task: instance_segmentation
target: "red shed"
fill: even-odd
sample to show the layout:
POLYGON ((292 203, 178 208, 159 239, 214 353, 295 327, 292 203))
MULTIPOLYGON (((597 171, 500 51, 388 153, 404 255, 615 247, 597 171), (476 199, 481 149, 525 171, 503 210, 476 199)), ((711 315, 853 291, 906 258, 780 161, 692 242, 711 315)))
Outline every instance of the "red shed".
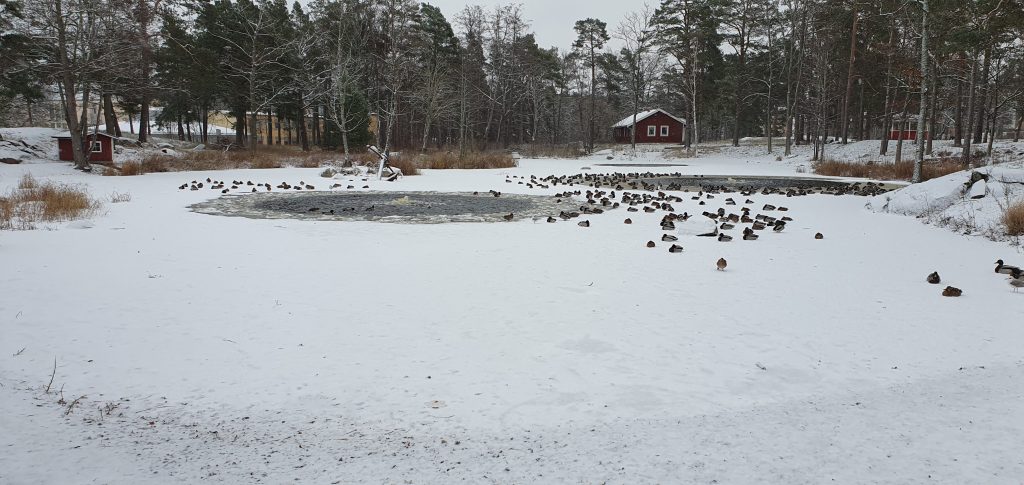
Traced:
MULTIPOLYGON (((104 133, 89 133, 86 138, 85 146, 89 162, 113 162, 113 137, 104 133)), ((60 161, 74 161, 72 141, 70 133, 53 136, 58 140, 59 156, 60 161)))
MULTIPOLYGON (((661 109, 654 109, 636 114, 636 122, 637 126, 636 143, 685 143, 686 129, 686 122, 661 109)), ((631 130, 633 126, 633 117, 632 115, 613 125, 615 142, 620 143, 631 143, 631 130)))

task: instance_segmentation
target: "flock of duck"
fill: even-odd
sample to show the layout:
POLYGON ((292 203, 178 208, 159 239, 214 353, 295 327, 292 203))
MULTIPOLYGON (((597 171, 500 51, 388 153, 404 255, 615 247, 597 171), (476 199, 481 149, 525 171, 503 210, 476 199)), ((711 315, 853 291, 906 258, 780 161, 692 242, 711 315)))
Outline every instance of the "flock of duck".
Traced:
MULTIPOLYGON (((194 180, 190 182, 181 184, 177 189, 196 191, 206 188, 210 190, 218 190, 223 194, 227 194, 233 190, 253 193, 263 191, 273 191, 271 183, 255 183, 250 180, 244 182, 239 180, 232 180, 230 184, 222 180, 214 180, 208 177, 205 182, 194 180)), ((301 180, 298 184, 293 185, 286 182, 283 182, 273 187, 282 190, 294 190, 298 191, 305 190, 316 190, 316 187, 301 180)), ((336 189, 344 187, 347 189, 355 189, 354 185, 342 186, 344 185, 336 183, 330 186, 330 189, 336 189)), ((364 188, 369 188, 368 184, 361 187, 364 188)))
MULTIPOLYGON (((1024 286, 1024 271, 1020 268, 1016 266, 1006 265, 1001 258, 995 262, 996 266, 994 270, 996 274, 1000 274, 1009 275, 1008 282, 1015 293, 1024 286)), ((959 297, 964 293, 961 289, 951 286, 947 286, 942 292, 942 296, 953 297, 959 297)), ((933 272, 926 277, 926 281, 931 284, 941 284, 941 278, 937 272, 933 272)))
MULTIPOLYGON (((687 186, 698 186, 707 191, 714 190, 727 191, 731 186, 718 184, 702 183, 703 175, 687 176, 677 172, 672 174, 648 172, 644 173, 635 172, 633 173, 605 173, 581 174, 539 177, 532 175, 528 178, 524 176, 506 176, 506 183, 517 183, 528 188, 548 188, 559 185, 573 186, 580 185, 598 188, 606 187, 621 191, 627 189, 649 191, 683 191, 687 188, 681 182, 653 183, 647 180, 688 178, 695 182, 687 186)), ((890 191, 881 184, 870 182, 857 182, 850 184, 839 184, 835 186, 820 185, 808 188, 777 188, 745 186, 736 186, 734 190, 761 191, 766 195, 770 194, 783 195, 789 197, 815 194, 873 196, 890 191)))
MULTIPOLYGON (((695 236, 713 238, 720 242, 730 242, 737 238, 747 241, 755 241, 768 231, 779 233, 785 230, 792 218, 787 207, 764 203, 758 213, 753 216, 755 202, 749 198, 756 194, 767 195, 779 194, 806 195, 807 191, 796 193, 767 188, 756 189, 752 188, 733 189, 725 186, 705 186, 695 192, 679 187, 665 189, 681 191, 700 206, 707 207, 717 201, 720 205, 713 210, 703 210, 699 216, 688 212, 679 213, 673 204, 684 203, 683 197, 666 193, 629 175, 610 175, 552 176, 543 178, 507 176, 507 183, 523 178, 518 182, 531 188, 548 188, 559 185, 575 186, 580 179, 585 180, 590 188, 559 192, 554 195, 558 202, 575 197, 586 199, 576 210, 563 210, 557 216, 548 216, 546 222, 551 223, 576 219, 589 214, 600 214, 625 207, 625 212, 664 213, 658 224, 663 231, 675 231, 678 223, 683 223, 694 217, 706 218, 714 224, 712 228, 695 236), (643 193, 625 191, 625 186, 647 191, 643 193)), ((666 232, 659 239, 669 244, 668 253, 682 253, 685 248, 678 243, 680 237, 666 232)), ((716 270, 725 271, 728 262, 722 257, 716 263, 716 270)), ((576 223, 581 227, 591 227, 591 220, 585 219, 576 223)), ((645 247, 655 248, 658 244, 653 240, 648 240, 645 247)), ((502 216, 507 221, 515 220, 515 213, 502 216)), ((623 224, 633 224, 632 218, 626 217, 623 224)), ((814 237, 819 240, 825 237, 819 231, 814 237)))
MULTIPOLYGON (((676 182, 663 186, 642 180, 666 175, 651 173, 598 173, 539 177, 535 176, 506 176, 506 183, 516 182, 529 188, 545 189, 560 185, 572 187, 583 185, 591 189, 564 191, 554 195, 558 202, 575 197, 586 197, 577 210, 561 211, 557 217, 547 216, 547 223, 576 219, 587 214, 600 214, 626 206, 626 212, 665 213, 658 224, 663 231, 675 231, 677 222, 684 222, 695 216, 686 212, 678 213, 672 204, 682 203, 684 199, 664 191, 692 192, 676 182)), ((703 185, 689 198, 704 207, 717 197, 725 196, 723 205, 711 211, 705 210, 699 215, 715 223, 713 229, 695 236, 716 238, 720 242, 732 242, 735 237, 728 233, 745 224, 736 236, 745 241, 754 241, 770 228, 775 233, 782 232, 793 219, 787 215, 777 216, 759 213, 751 217, 753 200, 749 198, 755 194, 766 195, 783 195, 787 197, 822 194, 872 196, 888 191, 879 184, 868 182, 834 187, 793 188, 747 187, 733 188, 721 185, 703 185), (743 203, 738 200, 730 194, 738 194, 743 203), (731 210, 725 207, 740 207, 731 210)), ((315 186, 301 181, 295 185, 283 182, 273 187, 270 183, 234 180, 229 183, 208 178, 204 182, 195 180, 178 186, 179 190, 219 190, 223 195, 232 191, 269 192, 276 188, 282 190, 316 190, 315 186)), ((1009 275, 1008 282, 1015 292, 1024 286, 1024 270, 1016 266, 1006 265, 1002 259, 996 261, 995 273, 1009 275)), ((671 244, 668 249, 671 254, 684 252, 677 235, 663 233, 660 240, 671 244)), ((765 212, 788 212, 788 207, 765 204, 759 210, 765 212)), ((963 292, 958 288, 948 285, 942 292, 942 296, 959 297, 963 292)), ((931 284, 940 284, 941 279, 937 271, 927 276, 926 281, 931 284)), ((724 271, 729 263, 721 257, 716 263, 716 270, 724 271)), ((591 227, 590 219, 578 221, 578 227, 591 227)), ((515 213, 502 216, 505 221, 515 221, 515 213)), ((657 242, 650 240, 644 245, 649 248, 657 248, 657 242)), ((501 192, 489 190, 487 195, 500 198, 501 192)), ((334 183, 329 189, 343 188, 342 184, 334 183)), ((814 237, 819 240, 825 238, 819 231, 814 237)), ((623 223, 632 224, 632 218, 626 217, 623 223)), ((345 189, 354 189, 354 185, 346 185, 345 189)), ((678 178, 682 174, 669 174, 678 178)))

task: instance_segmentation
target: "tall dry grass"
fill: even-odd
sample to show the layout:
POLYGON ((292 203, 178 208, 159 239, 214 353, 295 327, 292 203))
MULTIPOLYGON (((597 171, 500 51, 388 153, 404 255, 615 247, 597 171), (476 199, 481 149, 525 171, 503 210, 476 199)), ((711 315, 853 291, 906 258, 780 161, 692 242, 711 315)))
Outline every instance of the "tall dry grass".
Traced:
POLYGON ((91 216, 101 205, 99 201, 92 198, 82 187, 52 182, 39 182, 30 175, 25 175, 16 187, 0 197, 0 229, 34 229, 39 222, 58 222, 74 220, 91 216))
POLYGON ((1002 220, 1007 229, 1007 234, 1011 236, 1020 236, 1024 235, 1024 201, 1019 201, 1008 206, 1003 215, 1002 220))
POLYGON ((150 155, 137 162, 133 161, 125 162, 117 166, 106 168, 102 174, 128 176, 159 172, 182 171, 202 171, 240 169, 267 169, 294 166, 306 168, 316 168, 329 161, 340 158, 338 153, 318 151, 304 152, 299 150, 282 147, 264 147, 254 152, 249 150, 237 150, 227 151, 211 149, 185 151, 176 156, 157 154, 150 155))
POLYGON ((517 162, 509 153, 493 151, 487 152, 472 152, 460 157, 458 153, 446 151, 438 151, 420 155, 416 165, 428 169, 489 169, 512 168, 517 166, 517 162))
POLYGON ((577 158, 585 155, 586 153, 581 144, 573 143, 569 144, 531 144, 520 147, 516 150, 524 157, 529 158, 577 158))
MULTIPOLYGON (((912 180, 914 161, 905 161, 898 163, 870 162, 866 163, 826 160, 813 163, 813 172, 820 175, 830 176, 864 178, 879 180, 912 180)), ((958 159, 943 158, 935 161, 926 161, 922 167, 922 181, 940 177, 966 169, 958 159)))

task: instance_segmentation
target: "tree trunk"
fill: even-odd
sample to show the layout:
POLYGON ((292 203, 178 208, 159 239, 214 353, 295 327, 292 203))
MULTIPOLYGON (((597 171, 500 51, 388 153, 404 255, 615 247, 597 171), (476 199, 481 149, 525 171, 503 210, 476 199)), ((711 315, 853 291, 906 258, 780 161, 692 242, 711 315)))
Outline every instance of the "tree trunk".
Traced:
POLYGON ((963 105, 963 81, 958 79, 957 82, 956 99, 956 103, 954 119, 954 134, 953 147, 959 147, 962 145, 963 131, 962 117, 963 105))
POLYGON ((930 86, 928 54, 928 26, 929 4, 928 0, 922 0, 921 42, 920 51, 920 66, 922 77, 920 84, 919 112, 917 126, 917 154, 912 177, 912 183, 918 183, 922 181, 922 173, 925 150, 925 143, 924 136, 927 131, 927 112, 928 90, 930 86))
POLYGON ((150 87, 151 81, 152 48, 149 38, 149 30, 152 13, 150 7, 149 0, 139 0, 137 13, 138 27, 138 42, 141 47, 140 72, 141 76, 139 93, 141 100, 139 142, 147 142, 150 132, 150 105, 152 101, 152 95, 150 87))
POLYGON ((895 26, 890 22, 889 31, 889 39, 887 45, 887 66, 885 80, 886 85, 883 109, 882 136, 879 154, 883 156, 887 154, 892 123, 892 89, 891 85, 892 81, 893 57, 894 42, 895 38, 895 26))
POLYGON ((976 116, 977 121, 974 130, 974 136, 973 143, 981 143, 983 139, 984 126, 986 118, 986 107, 989 91, 989 78, 991 62, 991 45, 985 49, 983 67, 980 84, 975 84, 979 91, 980 97, 976 116))
POLYGON ((844 145, 848 143, 848 128, 849 116, 848 111, 853 92, 854 73, 855 69, 857 32, 860 18, 858 14, 857 3, 853 2, 853 20, 851 29, 848 68, 845 94, 842 107, 841 118, 841 128, 842 142, 844 145))
POLYGON ((62 98, 65 118, 70 134, 74 164, 76 169, 86 170, 89 166, 83 151, 81 130, 79 131, 75 82, 72 73, 69 56, 67 51, 66 26, 62 8, 63 0, 59 0, 54 2, 56 24, 57 28, 57 53, 61 64, 60 87, 60 93, 62 98))
POLYGON ((931 98, 929 112, 930 112, 928 125, 926 154, 933 155, 933 143, 935 136, 937 121, 937 114, 938 82, 938 64, 932 66, 933 71, 930 73, 931 81, 931 98))
POLYGON ((118 137, 122 136, 113 106, 112 97, 111 93, 103 93, 102 97, 105 126, 107 134, 118 137))
POLYGON ((297 119, 299 134, 299 142, 300 142, 302 151, 309 152, 311 147, 310 147, 307 124, 305 120, 306 112, 305 108, 298 110, 297 119))
MULTIPOLYGON (((975 96, 977 79, 977 60, 978 54, 976 50, 972 56, 971 67, 971 72, 970 81, 968 87, 968 97, 967 118, 965 126, 970 127, 973 121, 975 96)), ((971 154, 972 136, 968 133, 964 138, 962 157, 962 163, 965 168, 969 166, 971 161, 971 154)))

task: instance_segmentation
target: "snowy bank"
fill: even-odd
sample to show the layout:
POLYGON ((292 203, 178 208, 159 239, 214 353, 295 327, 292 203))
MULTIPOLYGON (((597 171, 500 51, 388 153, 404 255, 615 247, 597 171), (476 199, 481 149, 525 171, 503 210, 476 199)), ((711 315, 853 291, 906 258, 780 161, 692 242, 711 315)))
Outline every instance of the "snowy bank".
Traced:
POLYGON ((980 234, 995 240, 1007 240, 1006 229, 1001 219, 1007 207, 1024 199, 1024 168, 988 167, 983 169, 958 172, 871 198, 866 205, 871 211, 913 216, 924 219, 928 223, 969 234, 980 234))

